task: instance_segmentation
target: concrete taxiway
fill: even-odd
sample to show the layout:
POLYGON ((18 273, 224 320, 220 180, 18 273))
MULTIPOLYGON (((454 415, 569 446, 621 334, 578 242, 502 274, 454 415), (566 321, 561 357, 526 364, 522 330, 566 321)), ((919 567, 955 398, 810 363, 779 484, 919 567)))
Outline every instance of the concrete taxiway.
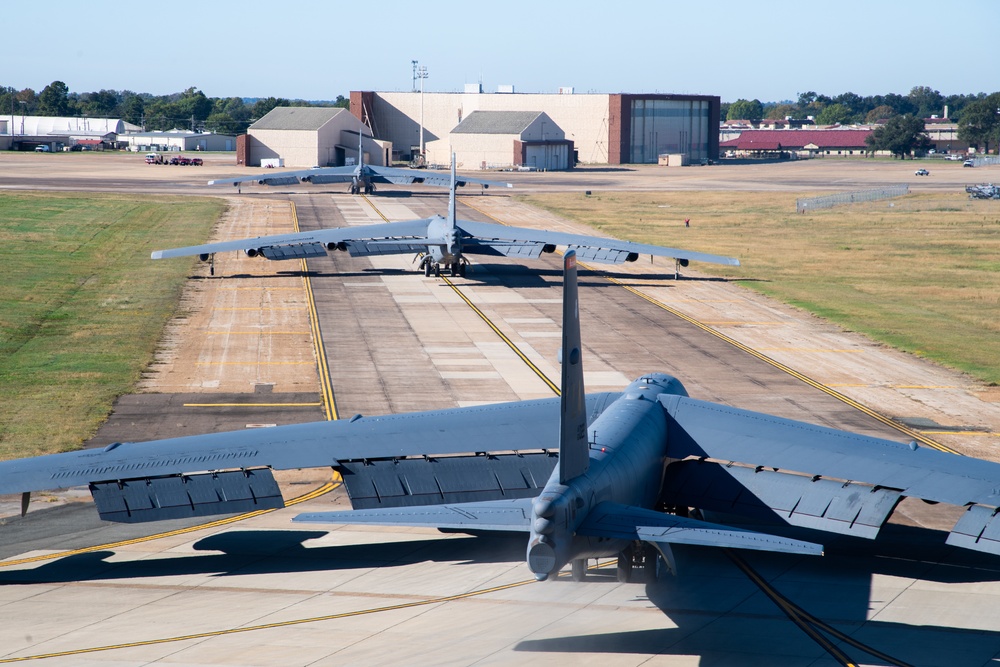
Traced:
MULTIPOLYGON (((532 583, 524 562, 524 538, 474 538, 419 529, 295 526, 289 519, 302 511, 347 507, 346 497, 336 489, 306 503, 228 524, 96 528, 92 506, 65 498, 0 528, 7 562, 40 559, 0 568, 0 606, 7 620, 0 628, 0 659, 52 655, 39 664, 290 665, 397 664, 804 665, 839 664, 806 635, 722 551, 678 549, 680 575, 649 584, 621 584, 599 570, 585 582, 532 583), (113 542, 114 546, 50 559, 52 553, 113 542), (171 533, 145 542, 136 538, 168 529, 171 533)), ((172 330, 159 365, 143 382, 148 393, 124 399, 100 438, 128 439, 143 431, 147 438, 324 418, 314 352, 320 339, 337 411, 345 417, 554 395, 458 292, 474 303, 544 374, 557 379, 560 270, 552 258, 528 264, 494 259, 453 284, 416 274, 409 257, 353 259, 341 254, 309 263, 308 272, 233 255, 220 258, 213 277, 199 264, 191 288, 203 314, 172 330), (319 334, 304 335, 312 311, 319 334)), ((819 389, 607 279, 607 275, 731 337, 747 340, 822 384, 856 384, 870 392, 871 407, 892 414, 925 414, 936 422, 959 418, 946 396, 974 411, 970 388, 930 367, 883 362, 891 353, 726 283, 699 279, 672 280, 673 266, 639 263, 605 273, 582 273, 581 303, 588 389, 614 389, 647 370, 661 370, 681 376, 693 396, 897 439, 907 437, 836 395, 819 389), (952 387, 943 395, 884 389, 902 384, 952 387)), ((755 554, 747 558, 756 571, 799 607, 873 649, 913 665, 986 665, 1000 656, 1000 568, 995 559, 945 548, 940 530, 955 518, 905 504, 877 544, 837 541, 822 559, 755 554)), ((370 222, 382 219, 363 199, 308 191, 245 209, 235 219, 256 229, 370 222)), ((382 215, 396 220, 444 211, 445 197, 414 192, 412 197, 373 198, 382 215)), ((490 215, 518 225, 523 211, 504 198, 482 197, 460 212, 463 217, 490 215)), ((322 470, 282 480, 286 498, 303 494, 330 479, 322 470)), ((860 664, 892 664, 838 641, 860 664)), ((999 425, 990 403, 980 402, 981 420, 999 425)))

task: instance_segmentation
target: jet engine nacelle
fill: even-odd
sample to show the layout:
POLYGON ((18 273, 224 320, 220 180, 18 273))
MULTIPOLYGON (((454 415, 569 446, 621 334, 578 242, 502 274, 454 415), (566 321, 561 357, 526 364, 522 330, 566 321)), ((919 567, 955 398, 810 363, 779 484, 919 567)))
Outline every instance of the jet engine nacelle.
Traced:
POLYGON ((678 262, 681 267, 687 267, 689 264, 689 260, 684 258, 680 258, 682 259, 678 259, 678 262))
MULTIPOLYGON (((627 255, 625 259, 626 262, 634 262, 638 260, 639 254, 634 252, 632 252, 627 255)), ((681 260, 685 262, 687 261, 685 260, 681 260)))
POLYGON ((200 261, 205 262, 209 261, 211 257, 211 254, 207 253, 203 253, 199 255, 199 257, 200 261))
POLYGON ((333 251, 337 250, 342 251, 347 251, 348 249, 346 242, 340 241, 342 242, 331 242, 326 244, 326 249, 329 251, 333 251))
POLYGON ((556 248, 557 247, 553 244, 545 244, 542 248, 541 252, 549 254, 555 252, 556 248))
POLYGON ((253 258, 263 254, 261 249, 248 248, 244 250, 247 257, 253 258))

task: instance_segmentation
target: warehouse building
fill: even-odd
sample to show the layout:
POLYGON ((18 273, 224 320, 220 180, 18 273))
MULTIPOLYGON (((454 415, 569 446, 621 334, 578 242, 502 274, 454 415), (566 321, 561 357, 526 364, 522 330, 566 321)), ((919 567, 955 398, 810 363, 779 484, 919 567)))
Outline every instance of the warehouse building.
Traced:
POLYGON ((573 143, 565 139, 564 133, 545 113, 537 111, 474 111, 455 127, 446 138, 430 142, 426 147, 427 162, 445 164, 450 163, 450 152, 461 155, 463 168, 497 169, 516 165, 545 170, 564 170, 572 167, 573 143))
POLYGON ((156 151, 235 151, 236 137, 231 135, 224 135, 207 132, 195 132, 188 130, 173 129, 165 131, 131 132, 119 136, 119 143, 127 146, 127 150, 139 152, 156 151))
MULTIPOLYGON (((539 146, 517 149, 513 142, 555 142, 548 151, 558 153, 563 145, 572 145, 573 156, 569 162, 608 164, 646 163, 655 164, 662 154, 684 154, 690 164, 718 159, 720 99, 716 96, 656 94, 574 94, 570 88, 558 94, 519 94, 511 92, 482 93, 480 87, 472 85, 463 93, 435 93, 352 91, 350 112, 370 127, 376 136, 389 142, 398 149, 391 157, 397 160, 413 159, 420 149, 421 119, 425 146, 434 151, 432 160, 440 162, 441 145, 434 142, 456 139, 462 145, 455 148, 459 161, 468 166, 503 166, 481 158, 484 153, 494 154, 500 134, 509 144, 510 166, 531 166, 522 160, 559 159, 541 156, 546 151, 539 146), (547 125, 530 128, 529 137, 516 138, 517 132, 498 131, 454 132, 475 112, 529 112, 545 114, 547 125), (473 134, 477 137, 457 137, 462 134, 473 134)), ((492 116, 495 121, 506 123, 510 117, 492 116)))
MULTIPOLYGON (((249 127, 248 134, 240 138, 237 147, 237 163, 249 166, 261 166, 261 160, 279 160, 284 167, 344 166, 348 159, 358 160, 358 133, 371 134, 358 119, 344 108, 320 107, 276 107, 249 127)), ((388 165, 391 145, 376 142, 366 135, 364 147, 366 164, 388 165)))

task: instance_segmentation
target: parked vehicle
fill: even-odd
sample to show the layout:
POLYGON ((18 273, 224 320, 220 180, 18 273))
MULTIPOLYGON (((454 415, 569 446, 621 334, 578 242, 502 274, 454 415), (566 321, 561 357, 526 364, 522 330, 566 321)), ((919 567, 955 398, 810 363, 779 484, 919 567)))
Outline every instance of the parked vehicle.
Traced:
POLYGON ((964 161, 963 166, 964 167, 975 167, 975 162, 971 159, 969 159, 964 161))
POLYGON ((203 159, 201 158, 191 158, 190 161, 190 165, 195 166, 203 166, 203 159))
POLYGON ((929 175, 930 172, 926 169, 922 168, 915 171, 915 175, 920 176, 924 176, 929 175))
POLYGON ((51 147, 45 144, 44 144, 35 147, 35 152, 51 152, 51 147))
POLYGON ((145 156, 145 162, 148 164, 164 164, 165 160, 161 154, 153 152, 154 153, 147 153, 145 156))

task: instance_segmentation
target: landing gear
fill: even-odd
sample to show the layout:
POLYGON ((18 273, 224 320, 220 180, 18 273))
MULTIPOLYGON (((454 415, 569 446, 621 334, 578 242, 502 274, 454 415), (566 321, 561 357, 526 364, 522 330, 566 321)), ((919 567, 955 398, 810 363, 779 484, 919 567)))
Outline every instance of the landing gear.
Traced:
POLYGON ((430 277, 431 273, 431 262, 428 261, 423 263, 423 269, 425 278, 426 277, 430 277))
POLYGON ((617 578, 620 583, 630 583, 635 581, 636 570, 640 571, 642 581, 637 583, 651 583, 657 580, 657 565, 658 553, 652 545, 641 542, 636 542, 619 553, 617 567, 617 578))
POLYGON ((351 195, 355 195, 358 194, 359 189, 357 185, 352 183, 350 187, 349 191, 351 195))
POLYGON ((450 264, 450 274, 454 277, 460 275, 460 263, 455 262, 450 264))
POLYGON ((571 576, 573 581, 578 582, 583 582, 586 576, 587 564, 587 559, 574 559, 571 563, 571 576))

